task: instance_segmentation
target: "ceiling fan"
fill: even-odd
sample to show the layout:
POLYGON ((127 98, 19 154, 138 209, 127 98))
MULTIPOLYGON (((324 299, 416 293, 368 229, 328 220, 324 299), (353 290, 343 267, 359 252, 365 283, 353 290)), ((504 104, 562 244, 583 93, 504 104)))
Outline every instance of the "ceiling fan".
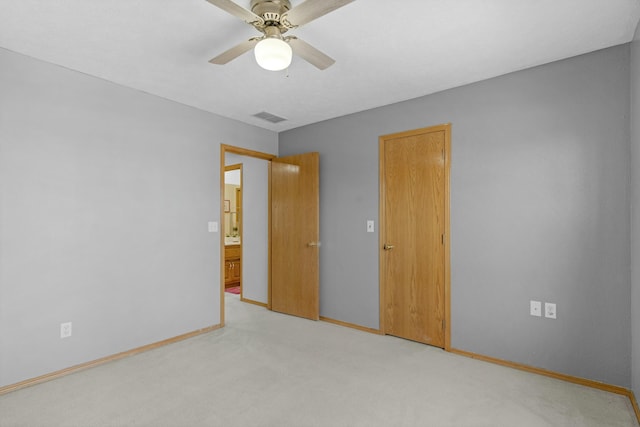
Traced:
POLYGON ((326 69, 336 61, 296 36, 283 36, 288 30, 296 28, 350 3, 355 0, 307 0, 292 9, 289 0, 251 0, 250 10, 244 8, 230 0, 207 0, 208 2, 241 19, 261 32, 262 36, 252 38, 229 49, 209 61, 213 64, 224 65, 253 48, 256 60, 261 67, 268 70, 277 71, 287 68, 294 53, 321 70, 326 69))

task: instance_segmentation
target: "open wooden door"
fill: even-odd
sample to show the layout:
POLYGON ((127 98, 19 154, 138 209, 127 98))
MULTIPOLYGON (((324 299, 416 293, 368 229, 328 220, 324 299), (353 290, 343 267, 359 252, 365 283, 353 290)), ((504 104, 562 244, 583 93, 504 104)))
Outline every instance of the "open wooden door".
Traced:
POLYGON ((271 235, 271 310, 314 320, 319 320, 319 153, 306 153, 297 155, 272 159, 270 173, 271 235))

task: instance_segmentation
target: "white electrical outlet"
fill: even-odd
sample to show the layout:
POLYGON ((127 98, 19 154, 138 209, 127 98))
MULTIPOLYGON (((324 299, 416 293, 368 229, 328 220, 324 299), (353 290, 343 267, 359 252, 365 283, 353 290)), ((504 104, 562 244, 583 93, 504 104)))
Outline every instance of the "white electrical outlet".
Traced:
POLYGON ((548 318, 556 319, 557 317, 556 308, 556 304, 554 303, 549 303, 545 302, 545 317, 548 318))
POLYGON ((539 301, 535 301, 531 300, 530 303, 530 315, 533 316, 541 317, 541 302, 539 301))
POLYGON ((367 232, 369 233, 373 233, 375 229, 374 225, 374 221, 372 220, 367 220, 367 232))
POLYGON ((68 322, 64 323, 61 323, 60 328, 60 338, 66 338, 71 336, 72 334, 72 322, 68 322))

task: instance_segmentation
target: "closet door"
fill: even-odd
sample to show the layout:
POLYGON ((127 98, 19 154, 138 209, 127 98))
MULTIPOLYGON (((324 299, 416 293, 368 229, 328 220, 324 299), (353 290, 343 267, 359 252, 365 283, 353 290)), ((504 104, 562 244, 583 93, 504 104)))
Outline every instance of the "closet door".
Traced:
POLYGON ((446 286, 448 282, 448 176, 449 126, 444 125, 380 137, 381 187, 381 317, 384 333, 440 347, 446 347, 446 321, 448 309, 446 286))

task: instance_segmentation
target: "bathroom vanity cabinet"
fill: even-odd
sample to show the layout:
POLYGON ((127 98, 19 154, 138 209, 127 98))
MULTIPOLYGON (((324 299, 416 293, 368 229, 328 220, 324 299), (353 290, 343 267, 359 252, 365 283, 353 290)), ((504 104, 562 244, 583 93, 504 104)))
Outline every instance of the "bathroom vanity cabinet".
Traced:
POLYGON ((241 279, 241 246, 239 245, 225 245, 225 287, 231 287, 240 285, 241 279))

